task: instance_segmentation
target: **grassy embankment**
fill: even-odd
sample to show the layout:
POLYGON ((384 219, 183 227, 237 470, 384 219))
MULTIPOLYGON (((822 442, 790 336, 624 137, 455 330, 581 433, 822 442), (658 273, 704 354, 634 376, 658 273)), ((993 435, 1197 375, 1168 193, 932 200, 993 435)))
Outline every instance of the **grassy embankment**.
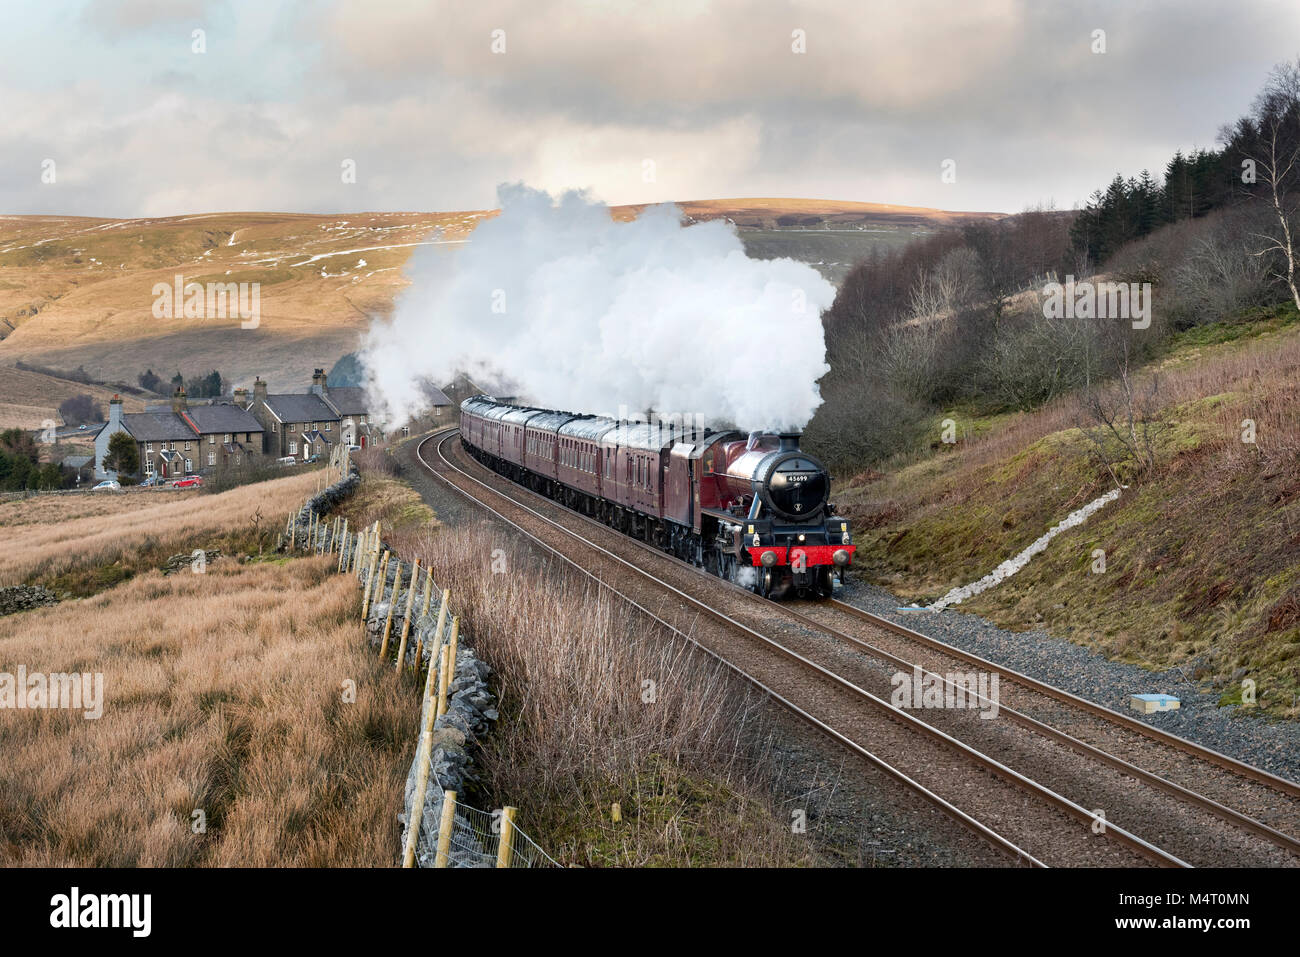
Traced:
MULTIPOLYGON (((960 606, 1016 630, 1041 629, 1098 649, 1109 656, 1154 668, 1180 665, 1196 680, 1219 691, 1225 703, 1239 701, 1243 675, 1257 681, 1260 711, 1297 717, 1300 668, 1300 331, 1294 309, 1286 308, 1190 330, 1144 373, 1158 372, 1161 428, 1154 434, 1155 467, 1143 475, 1128 466, 1117 473, 1130 488, 1081 527, 1061 534, 1020 573, 960 606), (1256 443, 1241 441, 1245 419, 1255 421, 1256 443), (1095 549, 1105 549, 1105 573, 1092 572, 1095 549)), ((1114 486, 1106 469, 1081 430, 1093 424, 1076 396, 1031 413, 974 419, 954 410, 960 439, 953 447, 936 441, 925 454, 855 479, 836 494, 837 504, 858 523, 858 573, 908 599, 932 600, 955 586, 975 581, 1024 548, 1064 516, 1114 486)))
POLYGON ((400 791, 413 753, 418 709, 410 692, 366 652, 357 615, 358 590, 350 578, 333 573, 333 556, 220 558, 198 575, 187 569, 167 577, 148 564, 159 556, 201 548, 242 546, 269 524, 273 539, 285 515, 316 489, 317 476, 308 473, 216 495, 131 493, 121 495, 36 498, 0 506, 0 583, 39 581, 70 584, 93 596, 0 618, 0 671, 103 673, 103 717, 87 721, 79 710, 4 710, 0 718, 0 862, 27 866, 386 866, 395 862, 400 791))

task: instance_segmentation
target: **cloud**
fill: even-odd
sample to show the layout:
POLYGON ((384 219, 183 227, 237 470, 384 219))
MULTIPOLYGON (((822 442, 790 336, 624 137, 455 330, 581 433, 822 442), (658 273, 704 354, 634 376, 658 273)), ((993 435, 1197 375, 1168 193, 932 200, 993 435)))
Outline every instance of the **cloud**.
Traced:
POLYGON ((1212 145, 1217 127, 1244 112, 1272 63, 1295 56, 1300 7, 1257 0, 1226 6, 1207 0, 1120 5, 1100 0, 1062 5, 1016 0, 918 0, 907 5, 800 0, 755 4, 734 0, 664 4, 572 0, 280 3, 240 6, 143 0, 83 7, 71 0, 50 0, 50 7, 23 8, 0 39, 0 55, 10 67, 0 84, 6 119, 0 138, 0 210, 125 215, 232 209, 465 209, 490 205, 497 182, 521 179, 555 190, 586 186, 613 203, 749 195, 813 196, 966 209, 1013 209, 1051 198, 1068 207, 1121 171, 1160 166, 1176 148, 1212 145), (51 156, 69 173, 55 188, 39 183, 40 161, 51 156), (198 17, 207 31, 208 54, 191 54, 188 31, 198 17), (340 183, 342 159, 357 160, 357 184, 340 183), (939 181, 944 159, 957 162, 957 183, 939 181), (1091 53, 1092 32, 1106 30, 1107 53, 1091 53), (791 51, 795 30, 803 31, 806 53, 791 51), (504 31, 505 53, 491 50, 496 30, 504 31))

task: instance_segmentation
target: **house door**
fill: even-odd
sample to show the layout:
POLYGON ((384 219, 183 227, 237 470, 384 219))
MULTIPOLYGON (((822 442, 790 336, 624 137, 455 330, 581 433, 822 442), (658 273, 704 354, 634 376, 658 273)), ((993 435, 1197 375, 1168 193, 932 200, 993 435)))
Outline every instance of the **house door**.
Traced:
POLYGON ((360 438, 360 445, 362 449, 366 449, 366 436, 362 435, 360 438))

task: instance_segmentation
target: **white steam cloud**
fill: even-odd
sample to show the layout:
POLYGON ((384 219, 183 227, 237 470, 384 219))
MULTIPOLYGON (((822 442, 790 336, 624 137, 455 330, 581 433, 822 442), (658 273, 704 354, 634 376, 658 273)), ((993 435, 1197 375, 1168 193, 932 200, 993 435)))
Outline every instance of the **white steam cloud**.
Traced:
POLYGON ((610 414, 653 411, 730 422, 746 428, 802 428, 822 401, 815 382, 827 369, 820 314, 833 300, 835 288, 811 267, 789 259, 757 260, 747 257, 733 227, 719 220, 682 227, 678 208, 668 205, 648 208, 633 222, 615 222, 604 204, 572 191, 557 198, 522 185, 499 187, 500 216, 479 223, 466 245, 419 247, 406 268, 411 281, 389 321, 372 324, 361 355, 381 418, 395 425, 407 420, 424 405, 420 383, 446 384, 458 371, 513 386, 519 395, 543 407, 610 414))

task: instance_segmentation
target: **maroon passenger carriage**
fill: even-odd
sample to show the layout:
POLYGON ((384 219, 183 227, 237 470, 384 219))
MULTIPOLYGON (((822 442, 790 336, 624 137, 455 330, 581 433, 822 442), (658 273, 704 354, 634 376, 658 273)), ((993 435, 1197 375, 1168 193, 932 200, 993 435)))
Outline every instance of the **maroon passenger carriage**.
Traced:
POLYGON ((510 405, 477 395, 461 403, 461 442, 474 457, 516 482, 767 597, 830 595, 837 571, 841 578, 854 553, 848 521, 835 516, 829 500, 830 476, 822 465, 798 447, 798 435, 680 430, 656 425, 510 405))

